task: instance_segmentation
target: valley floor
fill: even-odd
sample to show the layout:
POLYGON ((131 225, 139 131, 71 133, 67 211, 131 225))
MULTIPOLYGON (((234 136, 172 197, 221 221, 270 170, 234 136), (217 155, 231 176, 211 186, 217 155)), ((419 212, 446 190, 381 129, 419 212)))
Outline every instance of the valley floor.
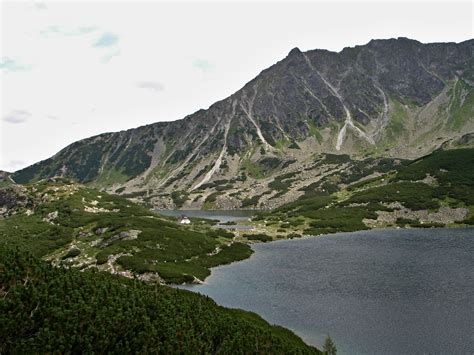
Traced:
MULTIPOLYGON (((162 216, 121 196, 113 195, 83 186, 62 178, 53 178, 28 185, 14 185, 0 190, 0 240, 27 250, 57 266, 82 270, 98 270, 151 282, 179 284, 201 282, 209 275, 212 267, 248 258, 252 253, 250 243, 380 228, 425 228, 470 226, 474 224, 474 181, 472 177, 474 166, 474 149, 438 151, 392 170, 369 179, 356 179, 353 183, 341 185, 339 180, 327 178, 304 188, 302 195, 296 200, 269 211, 254 210, 251 220, 238 223, 247 225, 245 229, 235 227, 231 221, 216 229, 218 221, 191 217, 191 224, 179 224, 176 217, 162 216)), ((348 159, 344 156, 325 157, 333 162, 348 159)), ((280 183, 284 186, 287 176, 280 183)))

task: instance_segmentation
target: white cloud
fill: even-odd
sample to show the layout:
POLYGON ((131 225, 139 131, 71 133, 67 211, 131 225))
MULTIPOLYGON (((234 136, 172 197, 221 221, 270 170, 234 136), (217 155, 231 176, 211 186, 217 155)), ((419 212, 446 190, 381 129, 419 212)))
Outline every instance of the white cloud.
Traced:
POLYGON ((111 50, 100 59, 100 62, 104 64, 106 64, 110 62, 113 58, 118 56, 121 54, 121 50, 117 48, 115 48, 111 50))
POLYGON ((32 66, 21 64, 20 60, 10 58, 8 57, 4 57, 0 59, 0 69, 2 69, 8 71, 17 71, 30 70, 32 66))
POLYGON ((22 168, 25 167, 26 163, 25 161, 21 160, 10 160, 4 167, 5 171, 9 172, 13 172, 22 168))
POLYGON ((3 121, 13 124, 19 124, 24 123, 31 117, 31 113, 28 112, 23 110, 16 110, 12 111, 3 117, 3 121))
POLYGON ((215 65, 207 60, 205 59, 198 58, 193 61, 193 66, 203 71, 204 72, 208 72, 215 69, 215 65))
POLYGON ((154 81, 141 81, 143 82, 139 82, 135 85, 139 88, 146 89, 157 92, 164 90, 164 86, 160 82, 154 81))
POLYGON ((34 2, 34 5, 37 10, 47 10, 48 8, 46 4, 47 3, 41 2, 34 2))
POLYGON ((119 41, 119 36, 113 33, 107 32, 105 33, 104 33, 97 39, 93 45, 93 46, 98 47, 108 47, 117 45, 119 41))
POLYGON ((40 34, 45 37, 71 37, 85 35, 89 34, 98 30, 99 28, 95 26, 79 26, 75 27, 51 25, 45 29, 40 31, 40 34))

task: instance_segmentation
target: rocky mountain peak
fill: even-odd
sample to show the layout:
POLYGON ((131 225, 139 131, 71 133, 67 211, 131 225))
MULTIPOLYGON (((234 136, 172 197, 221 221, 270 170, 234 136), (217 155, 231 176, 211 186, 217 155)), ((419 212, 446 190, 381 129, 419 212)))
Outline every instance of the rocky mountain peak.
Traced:
POLYGON ((293 56, 300 55, 302 54, 301 50, 297 47, 294 47, 294 48, 289 51, 291 52, 289 52, 287 57, 293 56))
POLYGON ((443 145, 456 146, 466 134, 474 132, 473 54, 474 40, 457 43, 435 43, 425 44, 405 38, 384 40, 374 40, 365 45, 345 48, 339 53, 319 49, 303 52, 294 47, 284 59, 265 70, 231 96, 214 104, 206 110, 200 110, 179 121, 158 123, 126 131, 101 135, 74 143, 51 158, 13 174, 14 181, 25 182, 56 175, 63 175, 113 192, 129 194, 168 194, 179 191, 195 195, 197 208, 202 206, 218 181, 227 181, 225 190, 245 198, 264 193, 253 185, 265 181, 264 186, 279 173, 302 169, 319 153, 348 154, 357 159, 372 157, 417 158, 443 145))

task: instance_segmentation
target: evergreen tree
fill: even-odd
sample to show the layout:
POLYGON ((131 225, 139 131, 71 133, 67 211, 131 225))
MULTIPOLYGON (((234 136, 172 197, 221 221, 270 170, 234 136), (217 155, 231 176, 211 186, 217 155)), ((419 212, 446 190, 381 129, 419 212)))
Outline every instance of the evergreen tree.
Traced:
POLYGON ((323 350, 324 354, 331 355, 336 355, 337 351, 336 347, 333 341, 329 335, 328 335, 325 340, 323 347, 323 350))
POLYGON ((272 326, 255 314, 241 310, 222 308, 209 298, 191 292, 125 278, 103 272, 56 268, 18 249, 11 249, 0 241, 0 354, 59 353, 77 354, 84 353, 215 354, 321 354, 319 350, 306 344, 294 334, 280 327, 272 326))

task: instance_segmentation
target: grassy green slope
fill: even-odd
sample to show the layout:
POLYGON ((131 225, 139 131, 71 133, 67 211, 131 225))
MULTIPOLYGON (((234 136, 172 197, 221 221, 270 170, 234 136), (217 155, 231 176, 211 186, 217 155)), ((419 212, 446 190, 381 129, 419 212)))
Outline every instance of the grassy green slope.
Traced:
POLYGON ((460 80, 454 84, 452 91, 452 96, 451 101, 449 105, 449 109, 451 114, 448 122, 447 123, 449 127, 455 130, 461 130, 462 128, 468 121, 473 119, 474 115, 474 88, 464 81, 460 80))
POLYGON ((132 353, 211 353, 218 354, 241 353, 303 354, 319 353, 317 349, 307 346, 302 340, 286 329, 270 325, 255 314, 238 310, 231 310, 218 306, 209 298, 189 292, 123 278, 111 274, 54 268, 27 253, 5 247, 4 242, 0 245, 0 353, 132 353))

